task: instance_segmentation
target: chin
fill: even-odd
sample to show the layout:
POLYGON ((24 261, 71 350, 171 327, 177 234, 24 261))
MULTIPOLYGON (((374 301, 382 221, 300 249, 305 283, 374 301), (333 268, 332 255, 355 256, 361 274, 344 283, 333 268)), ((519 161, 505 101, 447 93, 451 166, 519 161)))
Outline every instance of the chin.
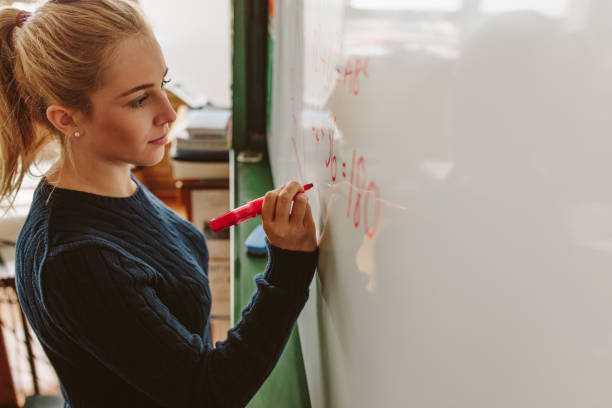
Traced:
POLYGON ((133 164, 139 166, 149 167, 154 166, 161 162, 163 159, 165 155, 165 149, 158 149, 161 151, 158 153, 152 154, 147 157, 143 158, 140 160, 134 162, 133 164))

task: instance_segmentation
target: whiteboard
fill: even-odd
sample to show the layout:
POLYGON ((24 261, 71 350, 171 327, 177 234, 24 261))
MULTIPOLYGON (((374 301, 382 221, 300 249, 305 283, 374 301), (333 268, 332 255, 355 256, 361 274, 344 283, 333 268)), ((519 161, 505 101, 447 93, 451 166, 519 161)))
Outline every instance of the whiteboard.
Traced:
POLYGON ((274 57, 268 146, 276 185, 291 179, 316 183, 310 196, 320 239, 319 272, 299 324, 312 407, 612 407, 612 84, 612 3, 608 0, 301 0, 276 2, 270 27, 274 57))

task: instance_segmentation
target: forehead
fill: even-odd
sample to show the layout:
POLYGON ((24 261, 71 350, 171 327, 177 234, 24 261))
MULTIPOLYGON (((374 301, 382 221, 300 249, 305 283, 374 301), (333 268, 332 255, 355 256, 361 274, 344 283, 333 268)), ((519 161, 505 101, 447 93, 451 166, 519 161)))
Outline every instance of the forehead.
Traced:
POLYGON ((166 67, 165 61, 159 45, 154 37, 147 35, 135 35, 127 38, 121 41, 117 46, 111 56, 104 74, 103 86, 96 93, 111 98, 115 98, 125 92, 137 86, 149 83, 156 83, 161 81, 166 67))

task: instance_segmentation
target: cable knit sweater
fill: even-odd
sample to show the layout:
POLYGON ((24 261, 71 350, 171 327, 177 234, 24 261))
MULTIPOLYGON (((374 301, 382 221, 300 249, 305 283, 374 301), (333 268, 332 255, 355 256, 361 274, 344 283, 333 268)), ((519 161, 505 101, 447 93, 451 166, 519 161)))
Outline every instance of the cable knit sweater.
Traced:
POLYGON ((38 185, 28 217, 18 239, 16 250, 16 279, 19 301, 59 378, 66 407, 112 407, 237 407, 246 405, 274 367, 287 341, 299 313, 304 306, 317 261, 317 252, 288 251, 268 245, 269 261, 265 272, 255 278, 257 289, 236 326, 229 331, 225 341, 212 345, 209 327, 211 296, 207 274, 209 256, 204 237, 192 224, 180 218, 160 201, 132 175, 139 188, 132 196, 124 198, 109 197, 73 190, 56 188, 46 202, 52 187, 43 177, 38 185))

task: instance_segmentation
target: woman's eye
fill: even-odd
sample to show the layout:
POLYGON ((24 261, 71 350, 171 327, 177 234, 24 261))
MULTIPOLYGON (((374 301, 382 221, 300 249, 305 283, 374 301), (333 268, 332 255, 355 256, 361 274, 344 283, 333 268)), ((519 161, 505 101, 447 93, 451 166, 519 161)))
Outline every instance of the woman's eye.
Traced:
POLYGON ((130 106, 134 108, 142 107, 143 102, 150 96, 147 94, 144 95, 144 96, 130 103, 130 106))
POLYGON ((170 81, 171 83, 171 78, 167 79, 164 79, 162 82, 162 88, 165 88, 165 85, 169 83, 170 81))

